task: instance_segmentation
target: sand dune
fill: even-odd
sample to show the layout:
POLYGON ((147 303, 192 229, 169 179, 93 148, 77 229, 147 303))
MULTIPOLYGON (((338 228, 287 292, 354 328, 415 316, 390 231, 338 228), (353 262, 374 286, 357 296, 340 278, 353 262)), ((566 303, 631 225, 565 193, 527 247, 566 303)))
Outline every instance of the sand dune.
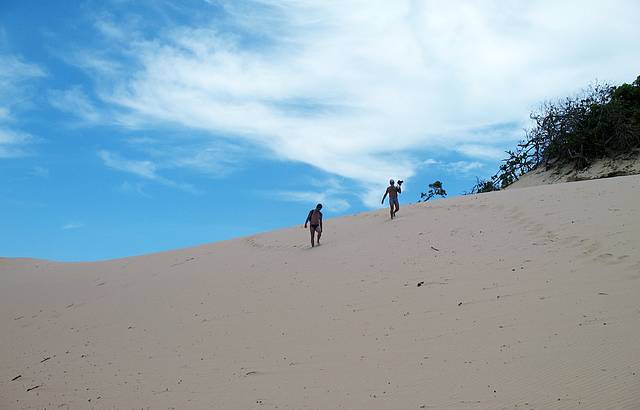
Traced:
POLYGON ((22 259, 0 259, 0 409, 421 409, 640 409, 640 176, 628 177, 534 187, 402 207, 397 220, 389 221, 386 210, 327 220, 322 247, 309 249, 307 231, 299 227, 189 249, 96 263, 60 263, 22 259))
POLYGON ((520 179, 509 185, 507 189, 511 189, 567 182, 584 181, 597 179, 640 174, 640 148, 612 158, 607 157, 594 160, 589 166, 583 169, 577 169, 574 164, 569 163, 553 166, 548 169, 541 165, 541 166, 523 175, 520 179))

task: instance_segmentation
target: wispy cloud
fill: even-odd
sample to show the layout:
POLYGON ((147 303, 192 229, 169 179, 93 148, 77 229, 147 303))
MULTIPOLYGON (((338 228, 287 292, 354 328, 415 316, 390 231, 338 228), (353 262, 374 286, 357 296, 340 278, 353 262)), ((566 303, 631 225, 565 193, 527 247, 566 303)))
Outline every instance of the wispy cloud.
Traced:
POLYGON ((132 174, 141 178, 157 182, 166 186, 179 189, 188 192, 196 194, 201 192, 190 184, 182 183, 177 182, 162 176, 157 171, 157 167, 155 163, 149 160, 134 160, 125 158, 118 154, 105 150, 99 150, 98 155, 106 166, 116 170, 132 174))
POLYGON ((62 60, 69 64, 97 75, 95 77, 99 86, 100 81, 119 75, 123 72, 125 68, 121 60, 110 57, 109 54, 101 50, 97 50, 93 49, 85 49, 61 52, 56 52, 62 60))
POLYGON ((0 158, 16 158, 25 156, 29 154, 28 147, 31 144, 35 141, 34 137, 29 134, 7 128, 0 127, 0 158))
POLYGON ((62 230, 71 230, 78 229, 84 227, 84 224, 80 223, 78 223, 72 222, 74 223, 69 223, 65 224, 62 226, 61 227, 62 230))
MULTIPOLYGON (((640 29, 634 17, 640 13, 640 3, 633 1, 595 2, 567 2, 539 1, 510 5, 498 1, 445 3, 440 1, 292 1, 225 2, 225 24, 212 23, 173 27, 129 43, 120 38, 118 27, 112 21, 97 27, 131 65, 132 71, 102 69, 102 63, 94 70, 104 101, 127 112, 118 119, 129 126, 144 127, 162 121, 208 132, 212 139, 226 138, 263 147, 283 159, 303 162, 327 172, 358 181, 368 187, 366 198, 391 176, 411 177, 423 162, 406 154, 409 150, 456 151, 477 159, 497 159, 496 141, 508 140, 510 131, 486 132, 494 124, 522 125, 530 109, 542 99, 572 92, 596 78, 617 81, 633 79, 640 64, 640 54, 634 52, 640 29)), ((116 66, 118 58, 100 56, 116 66)))
POLYGON ((299 202, 310 204, 311 207, 317 203, 323 203, 326 211, 337 213, 342 212, 350 208, 350 203, 345 199, 333 196, 324 192, 304 191, 281 191, 276 194, 276 198, 284 201, 299 202))
POLYGON ((33 136, 16 128, 19 122, 15 116, 15 112, 31 105, 30 98, 33 92, 30 81, 45 76, 45 71, 37 65, 28 63, 16 55, 0 53, 0 158, 14 158, 29 155, 28 145, 38 141, 33 136))
POLYGON ((35 166, 31 171, 31 175, 36 177, 43 178, 48 178, 50 174, 50 170, 48 168, 40 166, 35 166))
POLYGON ((163 179, 156 172, 156 167, 153 162, 146 160, 136 160, 126 159, 117 154, 104 150, 102 150, 97 153, 103 161, 105 165, 114 169, 136 175, 143 178, 154 180, 158 180, 163 179))
POLYGON ((46 73, 40 66, 26 62, 18 56, 11 54, 2 54, 0 51, 0 120, 7 120, 12 119, 12 111, 21 107, 30 105, 30 96, 33 91, 31 81, 38 78, 44 77, 46 73))
POLYGON ((130 33, 126 32, 125 28, 120 25, 115 24, 112 19, 108 16, 101 16, 101 18, 96 19, 95 24, 96 29, 103 35, 108 38, 120 41, 125 40, 130 40, 130 33))
POLYGON ((457 173, 469 173, 484 168, 484 164, 474 161, 475 162, 463 161, 456 161, 450 163, 444 164, 444 167, 452 172, 457 173))
POLYGON ((471 144, 465 144, 456 148, 455 150, 460 153, 466 156, 474 158, 486 160, 497 161, 504 159, 506 156, 505 151, 502 149, 487 145, 471 144))
POLYGON ((0 66, 0 84, 2 85, 2 89, 5 90, 10 87, 18 85, 15 83, 36 77, 42 77, 46 75, 46 71, 39 66, 25 61, 17 55, 9 54, 0 54, 0 58, 3 62, 0 66))
POLYGON ((52 106, 60 110, 71 114, 81 119, 86 123, 91 124, 98 122, 102 120, 102 114, 95 106, 81 86, 75 86, 65 90, 50 90, 48 96, 49 101, 52 106))
POLYGON ((227 142, 223 140, 214 143, 210 139, 181 137, 179 141, 175 139, 164 137, 134 137, 127 140, 129 146, 133 149, 146 155, 158 163, 159 167, 167 169, 178 168, 187 169, 216 178, 223 177, 238 169, 251 151, 248 147, 227 142))
POLYGON ((282 201, 308 203, 311 207, 318 203, 324 204, 324 210, 333 213, 339 213, 345 211, 351 207, 350 202, 344 197, 348 195, 348 191, 341 182, 333 178, 329 178, 324 180, 312 179, 308 182, 312 190, 296 191, 279 191, 269 195, 274 198, 282 201))
POLYGON ((117 189, 121 192, 126 193, 133 193, 146 198, 152 197, 146 192, 144 188, 144 184, 137 182, 133 183, 128 181, 124 181, 117 189))
POLYGON ((485 164, 477 161, 451 161, 447 162, 430 158, 423 161, 422 166, 433 167, 444 170, 447 172, 459 174, 461 173, 466 174, 473 173, 471 172, 485 168, 485 164))
POLYGON ((422 165, 431 166, 435 166, 441 164, 441 161, 432 158, 428 158, 422 162, 422 165))

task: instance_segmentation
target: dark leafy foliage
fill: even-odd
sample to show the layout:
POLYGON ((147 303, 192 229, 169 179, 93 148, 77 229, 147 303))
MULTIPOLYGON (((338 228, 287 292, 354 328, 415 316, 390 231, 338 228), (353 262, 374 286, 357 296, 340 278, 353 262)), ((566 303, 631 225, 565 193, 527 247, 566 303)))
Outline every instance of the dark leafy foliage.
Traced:
POLYGON ((443 187, 441 181, 436 181, 428 185, 429 189, 427 193, 421 193, 421 200, 419 201, 425 202, 437 196, 444 197, 447 195, 446 191, 443 187))
POLYGON ((481 179, 476 176, 476 184, 473 186, 471 191, 465 194, 472 194, 485 193, 494 191, 498 190, 493 181, 491 180, 481 179))
POLYGON ((488 181, 479 179, 470 193, 488 192, 504 188, 516 181, 524 174, 542 165, 547 169, 559 164, 571 164, 577 169, 587 167, 596 159, 624 154, 640 147, 640 76, 631 84, 624 84, 617 86, 598 84, 590 87, 577 96, 554 102, 544 103, 538 111, 532 113, 530 117, 534 124, 532 128, 525 132, 525 136, 515 150, 507 151, 508 158, 504 159, 497 173, 488 181))

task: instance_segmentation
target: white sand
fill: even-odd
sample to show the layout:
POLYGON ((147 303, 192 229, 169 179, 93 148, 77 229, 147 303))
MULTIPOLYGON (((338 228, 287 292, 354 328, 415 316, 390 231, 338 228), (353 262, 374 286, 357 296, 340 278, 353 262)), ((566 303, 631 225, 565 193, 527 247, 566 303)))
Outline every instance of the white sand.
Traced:
POLYGON ((630 175, 636 175, 640 174, 640 150, 636 150, 626 154, 617 156, 616 158, 603 158, 595 160, 587 168, 581 169, 577 169, 571 164, 565 164, 552 167, 546 170, 542 166, 526 174, 506 189, 510 189, 528 187, 566 182, 582 181, 621 176, 630 175))
POLYGON ((402 208, 398 219, 390 222, 386 210, 326 221, 322 247, 309 249, 307 231, 300 227, 184 250, 97 263, 68 264, 33 260, 0 259, 0 409, 411 409, 640 409, 640 176, 632 176, 521 189, 458 198, 402 208))

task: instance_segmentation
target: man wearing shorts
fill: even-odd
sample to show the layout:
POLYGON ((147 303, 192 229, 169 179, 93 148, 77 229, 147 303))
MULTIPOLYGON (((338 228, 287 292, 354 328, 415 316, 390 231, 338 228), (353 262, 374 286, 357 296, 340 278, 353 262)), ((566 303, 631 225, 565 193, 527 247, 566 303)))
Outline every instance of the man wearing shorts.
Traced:
MULTIPOLYGON (((392 178, 389 182, 391 186, 387 187, 385 194, 382 199, 382 204, 384 204, 384 201, 388 194, 389 198, 390 214, 392 220, 399 209, 398 194, 401 193, 401 189, 400 185, 396 186, 395 182, 392 178)), ((403 181, 399 181, 400 184, 403 181)))
POLYGON ((303 228, 307 228, 308 223, 310 228, 311 242, 311 246, 314 247, 315 245, 314 238, 314 234, 317 233, 317 244, 320 245, 320 239, 322 231, 322 214, 320 210, 322 209, 322 204, 317 204, 316 208, 311 210, 308 215, 303 228))

